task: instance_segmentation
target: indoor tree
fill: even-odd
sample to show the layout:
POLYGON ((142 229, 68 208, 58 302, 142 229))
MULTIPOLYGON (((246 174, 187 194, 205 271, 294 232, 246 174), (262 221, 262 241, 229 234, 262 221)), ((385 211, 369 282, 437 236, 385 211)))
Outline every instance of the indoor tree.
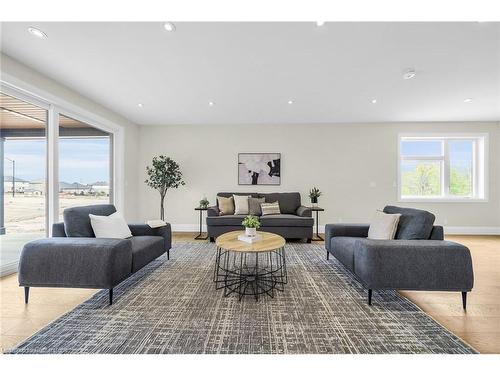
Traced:
POLYGON ((164 201, 168 188, 177 188, 185 183, 182 179, 182 173, 178 164, 169 157, 162 155, 153 157, 152 166, 146 166, 147 179, 144 182, 150 187, 157 190, 160 194, 160 219, 164 221, 164 201))

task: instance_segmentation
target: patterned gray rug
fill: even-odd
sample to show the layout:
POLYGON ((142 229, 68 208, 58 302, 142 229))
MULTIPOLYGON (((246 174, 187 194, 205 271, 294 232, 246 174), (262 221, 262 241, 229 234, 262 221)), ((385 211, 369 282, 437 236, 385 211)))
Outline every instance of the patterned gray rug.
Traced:
POLYGON ((10 351, 12 353, 290 353, 474 353, 475 351, 396 292, 374 292, 372 307, 366 304, 366 291, 335 259, 326 260, 324 248, 320 245, 296 243, 287 244, 288 283, 283 293, 278 292, 275 298, 263 297, 257 302, 250 296, 239 302, 235 295, 224 298, 221 290, 216 291, 212 281, 215 245, 206 243, 176 243, 171 253, 171 260, 161 257, 117 287, 115 291, 115 303, 109 307, 107 303, 107 291, 101 291, 73 310, 55 321, 10 351))

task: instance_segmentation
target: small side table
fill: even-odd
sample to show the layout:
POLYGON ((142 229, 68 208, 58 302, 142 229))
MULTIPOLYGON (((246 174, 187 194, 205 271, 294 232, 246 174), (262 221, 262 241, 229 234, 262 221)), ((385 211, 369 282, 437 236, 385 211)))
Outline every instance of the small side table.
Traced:
POLYGON ((317 207, 312 206, 314 207, 310 207, 311 211, 315 212, 316 216, 315 223, 316 221, 316 237, 311 240, 319 241, 323 241, 324 239, 319 234, 319 212, 321 212, 325 211, 325 209, 315 206, 317 207))
POLYGON ((207 211, 208 209, 209 208, 197 207, 193 210, 198 211, 199 211, 199 234, 193 239, 198 240, 206 240, 208 239, 208 235, 204 237, 202 237, 203 232, 202 231, 202 221, 203 211, 207 211))

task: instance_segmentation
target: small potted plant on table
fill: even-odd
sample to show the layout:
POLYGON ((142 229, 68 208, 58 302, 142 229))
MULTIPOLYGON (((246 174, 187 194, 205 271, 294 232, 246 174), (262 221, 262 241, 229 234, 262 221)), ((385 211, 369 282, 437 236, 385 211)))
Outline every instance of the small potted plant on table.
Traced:
POLYGON ((208 198, 204 197, 199 201, 200 208, 204 209, 208 208, 209 204, 208 198))
POLYGON ((245 228, 245 235, 249 237, 255 237, 256 235, 256 231, 259 227, 260 229, 261 224, 257 216, 249 215, 245 217, 245 218, 242 222, 242 224, 245 228))
POLYGON ((315 207, 318 205, 318 197, 321 196, 322 193, 321 192, 318 188, 314 187, 310 190, 309 196, 311 200, 312 205, 315 207))

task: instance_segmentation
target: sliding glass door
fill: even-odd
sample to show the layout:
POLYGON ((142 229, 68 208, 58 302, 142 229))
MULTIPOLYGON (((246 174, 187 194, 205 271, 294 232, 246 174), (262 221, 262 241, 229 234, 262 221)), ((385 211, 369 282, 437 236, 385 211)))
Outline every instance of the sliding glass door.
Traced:
POLYGON ((46 178, 47 152, 47 111, 48 110, 0 92, 0 168, 2 175, 2 183, 0 189, 0 231, 1 265, 0 274, 5 274, 16 270, 20 252, 24 243, 34 239, 46 236, 47 232, 47 182, 46 178))
POLYGON ((82 121, 77 114, 69 115, 61 108, 11 88, 1 87, 0 94, 0 166, 2 182, 0 192, 0 276, 16 272, 22 248, 27 241, 48 236, 52 223, 62 221, 62 214, 65 208, 84 205, 114 203, 113 194, 113 149, 114 135, 91 121, 82 121))

